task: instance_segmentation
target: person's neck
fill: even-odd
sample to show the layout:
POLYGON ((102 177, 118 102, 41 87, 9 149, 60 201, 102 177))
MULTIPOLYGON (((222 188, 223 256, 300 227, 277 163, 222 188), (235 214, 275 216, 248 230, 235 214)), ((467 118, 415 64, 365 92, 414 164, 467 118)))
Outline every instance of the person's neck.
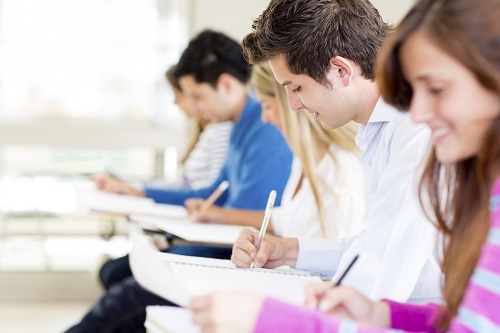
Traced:
POLYGON ((376 81, 364 80, 360 91, 363 91, 363 97, 359 99, 359 111, 355 119, 353 119, 355 122, 363 125, 367 125, 370 118, 380 97, 380 93, 376 81))
POLYGON ((247 102, 248 96, 245 90, 241 90, 243 91, 239 91, 239 95, 238 98, 235 98, 235 102, 233 106, 233 110, 232 115, 230 120, 233 122, 237 122, 239 119, 245 108, 247 102))
POLYGON ((328 150, 328 148, 318 143, 316 145, 316 156, 315 160, 316 164, 319 164, 320 162, 326 154, 328 150))

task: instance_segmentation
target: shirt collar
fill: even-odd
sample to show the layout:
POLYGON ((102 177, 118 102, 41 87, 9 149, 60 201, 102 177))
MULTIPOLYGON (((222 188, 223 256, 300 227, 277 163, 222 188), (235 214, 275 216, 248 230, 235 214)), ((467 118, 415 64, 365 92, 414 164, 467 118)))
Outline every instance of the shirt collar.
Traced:
POLYGON ((381 98, 379 98, 371 115, 367 124, 368 125, 361 125, 359 128, 358 133, 355 140, 357 146, 364 151, 368 146, 373 141, 383 124, 388 122, 396 118, 398 114, 398 111, 388 104, 381 98))
POLYGON ((387 122, 392 120, 398 115, 398 111, 388 104, 381 98, 379 98, 372 113, 368 122, 368 124, 378 122, 387 122))

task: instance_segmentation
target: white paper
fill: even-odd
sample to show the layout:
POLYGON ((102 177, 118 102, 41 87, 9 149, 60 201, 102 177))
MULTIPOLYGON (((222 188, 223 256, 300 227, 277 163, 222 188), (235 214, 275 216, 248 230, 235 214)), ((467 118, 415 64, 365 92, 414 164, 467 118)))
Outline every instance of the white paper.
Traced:
POLYGON ((254 228, 242 226, 192 222, 186 219, 186 220, 171 218, 163 218, 141 215, 130 215, 130 220, 143 225, 153 226, 188 241, 195 242, 218 244, 227 245, 232 245, 240 233, 242 229, 247 228, 254 230, 254 228))
POLYGON ((81 196, 83 208, 92 211, 126 215, 137 214, 183 219, 187 218, 187 212, 184 207, 175 205, 157 204, 151 199, 147 198, 127 195, 122 195, 98 191, 90 191, 81 196))
POLYGON ((228 267, 227 263, 222 266, 214 266, 214 259, 201 258, 185 260, 185 256, 171 254, 169 259, 160 257, 157 251, 137 227, 131 227, 132 249, 130 255, 130 260, 133 273, 137 281, 145 288, 156 294, 181 306, 186 306, 192 296, 205 294, 218 291, 247 291, 275 297, 296 304, 303 304, 305 296, 304 287, 309 284, 322 281, 319 277, 315 276, 285 272, 279 270, 259 269, 245 269, 228 267))
POLYGON ((158 250, 152 245, 148 239, 137 226, 131 226, 129 230, 131 243, 132 243, 129 259, 133 275, 139 284, 148 290, 180 306, 187 306, 190 298, 187 293, 178 282, 168 262, 163 261, 157 256, 158 250))
POLYGON ((209 258, 189 256, 183 256, 175 254, 160 252, 158 252, 157 255, 159 259, 165 262, 181 262, 194 264, 201 265, 207 265, 220 267, 233 268, 237 267, 229 260, 223 259, 209 258))
POLYGON ((201 329, 199 327, 192 323, 192 312, 184 308, 165 306, 148 306, 146 309, 147 316, 146 314, 145 328, 152 333, 201 333, 201 329))

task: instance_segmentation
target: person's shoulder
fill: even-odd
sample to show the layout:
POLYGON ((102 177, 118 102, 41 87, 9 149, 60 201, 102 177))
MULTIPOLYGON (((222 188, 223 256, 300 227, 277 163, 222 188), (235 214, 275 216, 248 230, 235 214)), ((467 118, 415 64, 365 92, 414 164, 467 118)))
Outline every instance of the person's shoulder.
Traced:
POLYGON ((224 121, 226 122, 211 122, 208 124, 206 126, 204 131, 210 131, 229 130, 233 127, 233 122, 229 121, 224 121))
POLYGON ((409 112, 401 112, 394 109, 395 112, 392 118, 388 122, 384 130, 384 136, 391 150, 398 150, 406 146, 413 146, 415 145, 420 146, 423 144, 428 145, 430 141, 430 131, 425 124, 416 124, 412 119, 409 112))

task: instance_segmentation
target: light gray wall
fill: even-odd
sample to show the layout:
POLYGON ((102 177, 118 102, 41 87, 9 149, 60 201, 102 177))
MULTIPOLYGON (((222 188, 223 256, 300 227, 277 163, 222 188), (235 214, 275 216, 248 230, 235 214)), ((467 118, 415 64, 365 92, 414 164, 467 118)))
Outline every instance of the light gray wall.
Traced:
POLYGON ((239 41, 241 41, 244 36, 251 31, 251 26, 254 19, 258 17, 267 6, 270 0, 189 0, 189 4, 186 9, 189 16, 189 24, 188 22, 189 35, 192 37, 202 30, 208 28, 223 32, 239 41))
POLYGON ((409 10, 415 1, 413 0, 371 0, 372 4, 377 8, 384 19, 390 23, 397 24, 409 10))
MULTIPOLYGON (((251 30, 251 26, 254 18, 258 17, 267 6, 270 0, 180 0, 184 5, 184 15, 187 19, 188 35, 192 37, 203 29, 208 28, 223 32, 240 41, 251 30)), ((414 2, 414 0, 372 0, 372 2, 379 10, 383 18, 387 21, 394 24, 398 23, 414 2)))

